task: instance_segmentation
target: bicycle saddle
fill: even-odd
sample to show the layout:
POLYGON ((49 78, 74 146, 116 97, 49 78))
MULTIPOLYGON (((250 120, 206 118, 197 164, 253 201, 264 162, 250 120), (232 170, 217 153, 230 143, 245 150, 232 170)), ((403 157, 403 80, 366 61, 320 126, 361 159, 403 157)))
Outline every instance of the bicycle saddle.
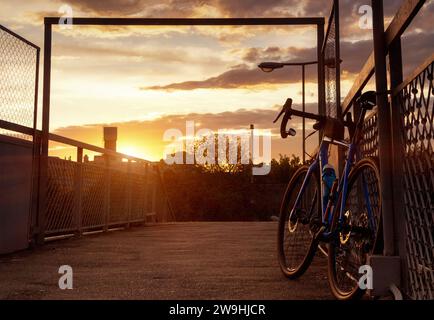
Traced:
POLYGON ((360 97, 356 99, 356 103, 358 103, 360 107, 366 110, 372 110, 376 105, 376 97, 377 95, 375 91, 368 91, 364 93, 360 96, 360 97))

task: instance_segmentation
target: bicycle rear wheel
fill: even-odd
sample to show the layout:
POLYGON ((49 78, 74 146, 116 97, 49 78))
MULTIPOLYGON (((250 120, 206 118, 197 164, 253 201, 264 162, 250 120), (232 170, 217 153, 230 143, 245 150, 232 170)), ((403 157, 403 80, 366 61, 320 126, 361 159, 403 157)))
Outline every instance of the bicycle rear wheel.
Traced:
MULTIPOLYGON (((339 215, 335 214, 333 218, 332 230, 336 232, 334 239, 329 243, 328 258, 328 264, 329 282, 331 290, 335 297, 341 300, 347 300, 361 297, 366 292, 359 287, 359 268, 366 263, 368 254, 373 251, 380 224, 381 210, 380 181, 376 163, 371 159, 363 159, 354 166, 349 175, 348 184, 347 195, 343 212, 343 221, 339 225, 339 215)), ((339 207, 342 200, 342 194, 338 203, 339 207)))
POLYGON ((300 191, 308 171, 308 166, 303 166, 295 173, 289 183, 282 201, 278 229, 278 254, 279 264, 282 272, 287 278, 294 279, 302 275, 308 268, 314 256, 318 244, 314 239, 314 235, 321 225, 320 212, 320 192, 318 176, 315 172, 310 176, 300 202, 293 215, 290 220, 290 213, 294 207, 295 201, 300 191))

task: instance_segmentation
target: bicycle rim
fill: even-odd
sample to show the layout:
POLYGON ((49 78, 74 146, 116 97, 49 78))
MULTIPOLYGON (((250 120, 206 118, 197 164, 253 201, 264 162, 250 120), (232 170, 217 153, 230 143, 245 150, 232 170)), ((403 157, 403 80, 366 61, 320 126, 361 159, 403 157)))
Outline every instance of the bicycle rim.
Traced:
POLYGON ((295 215, 290 219, 290 213, 294 205, 309 167, 303 166, 294 174, 288 186, 282 201, 279 221, 278 240, 278 253, 280 268, 284 275, 289 278, 296 278, 302 275, 306 271, 312 260, 316 250, 317 244, 314 240, 314 233, 315 219, 320 219, 320 200, 320 190, 317 175, 313 174, 310 178, 306 189, 302 197, 301 204, 294 213, 295 215))
MULTIPOLYGON (((378 234, 381 208, 380 185, 380 181, 377 167, 374 161, 370 159, 365 159, 356 164, 349 176, 347 197, 343 212, 343 222, 340 226, 342 230, 336 234, 335 238, 329 243, 329 254, 328 258, 329 270, 329 281, 332 292, 337 299, 346 300, 357 298, 364 294, 364 290, 359 285, 359 280, 361 276, 359 273, 359 268, 366 264, 368 254, 373 251, 376 238, 378 234)), ((333 230, 337 229, 339 217, 337 213, 333 220, 333 230)), ((337 202, 340 205, 342 198, 337 202)))

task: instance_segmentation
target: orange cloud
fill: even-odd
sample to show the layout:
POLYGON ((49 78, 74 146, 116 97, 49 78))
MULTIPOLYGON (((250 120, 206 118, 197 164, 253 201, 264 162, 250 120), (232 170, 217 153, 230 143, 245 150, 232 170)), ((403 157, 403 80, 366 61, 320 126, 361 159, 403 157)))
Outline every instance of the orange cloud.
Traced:
MULTIPOLYGON (((107 124, 94 124, 79 126, 72 126, 56 129, 54 133, 99 146, 103 146, 103 125, 118 127, 118 145, 121 151, 132 152, 136 155, 141 155, 150 160, 158 160, 162 158, 165 146, 170 143, 162 141, 164 132, 169 129, 178 129, 185 134, 186 128, 186 121, 195 121, 197 130, 205 128, 215 131, 222 130, 230 131, 245 130, 249 128, 250 124, 254 124, 256 129, 269 129, 272 133, 272 156, 277 158, 279 154, 300 154, 301 134, 291 139, 281 140, 279 134, 279 126, 272 123, 280 105, 270 109, 260 109, 248 110, 242 109, 233 112, 211 113, 194 113, 183 115, 167 115, 153 120, 141 121, 118 122, 107 124)), ((76 150, 53 142, 50 147, 50 154, 59 157, 74 157, 76 150)), ((301 120, 294 118, 289 125, 297 130, 301 129, 301 120)), ((315 112, 316 104, 307 104, 307 111, 315 112)), ((85 154, 94 155, 86 150, 85 154)), ((311 128, 308 124, 307 128, 310 133, 311 128)), ((318 141, 313 139, 312 143, 318 141)))

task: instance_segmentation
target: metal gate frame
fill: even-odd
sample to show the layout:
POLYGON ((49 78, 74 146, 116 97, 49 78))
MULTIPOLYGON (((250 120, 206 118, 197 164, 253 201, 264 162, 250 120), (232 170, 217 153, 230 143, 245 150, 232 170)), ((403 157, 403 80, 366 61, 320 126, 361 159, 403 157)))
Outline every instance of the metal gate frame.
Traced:
MULTIPOLYGON (((321 49, 324 38, 324 29, 325 19, 321 17, 306 17, 302 18, 198 18, 180 18, 176 19, 158 18, 70 18, 72 25, 125 26, 231 26, 264 25, 312 25, 317 27, 317 46, 318 68, 317 72, 318 76, 318 94, 319 110, 321 110, 324 103, 324 69, 321 49)), ((47 187, 48 165, 48 144, 49 140, 51 81, 52 32, 52 27, 61 24, 61 17, 46 17, 44 20, 44 62, 43 85, 43 100, 40 169, 38 216, 38 230, 37 241, 43 244, 45 236, 44 234, 47 211, 47 187)))
POLYGON ((32 233, 32 229, 35 225, 38 202, 38 194, 37 190, 39 182, 38 181, 39 155, 39 144, 37 132, 38 95, 39 89, 39 76, 40 54, 40 47, 16 33, 0 24, 0 31, 6 33, 14 38, 24 45, 36 51, 35 52, 34 86, 33 103, 33 112, 32 127, 23 123, 14 122, 9 119, 0 119, 0 128, 14 133, 18 135, 17 139, 23 140, 25 143, 29 136, 30 137, 33 151, 32 166, 32 187, 30 191, 30 200, 31 198, 29 217, 29 241, 32 233))

